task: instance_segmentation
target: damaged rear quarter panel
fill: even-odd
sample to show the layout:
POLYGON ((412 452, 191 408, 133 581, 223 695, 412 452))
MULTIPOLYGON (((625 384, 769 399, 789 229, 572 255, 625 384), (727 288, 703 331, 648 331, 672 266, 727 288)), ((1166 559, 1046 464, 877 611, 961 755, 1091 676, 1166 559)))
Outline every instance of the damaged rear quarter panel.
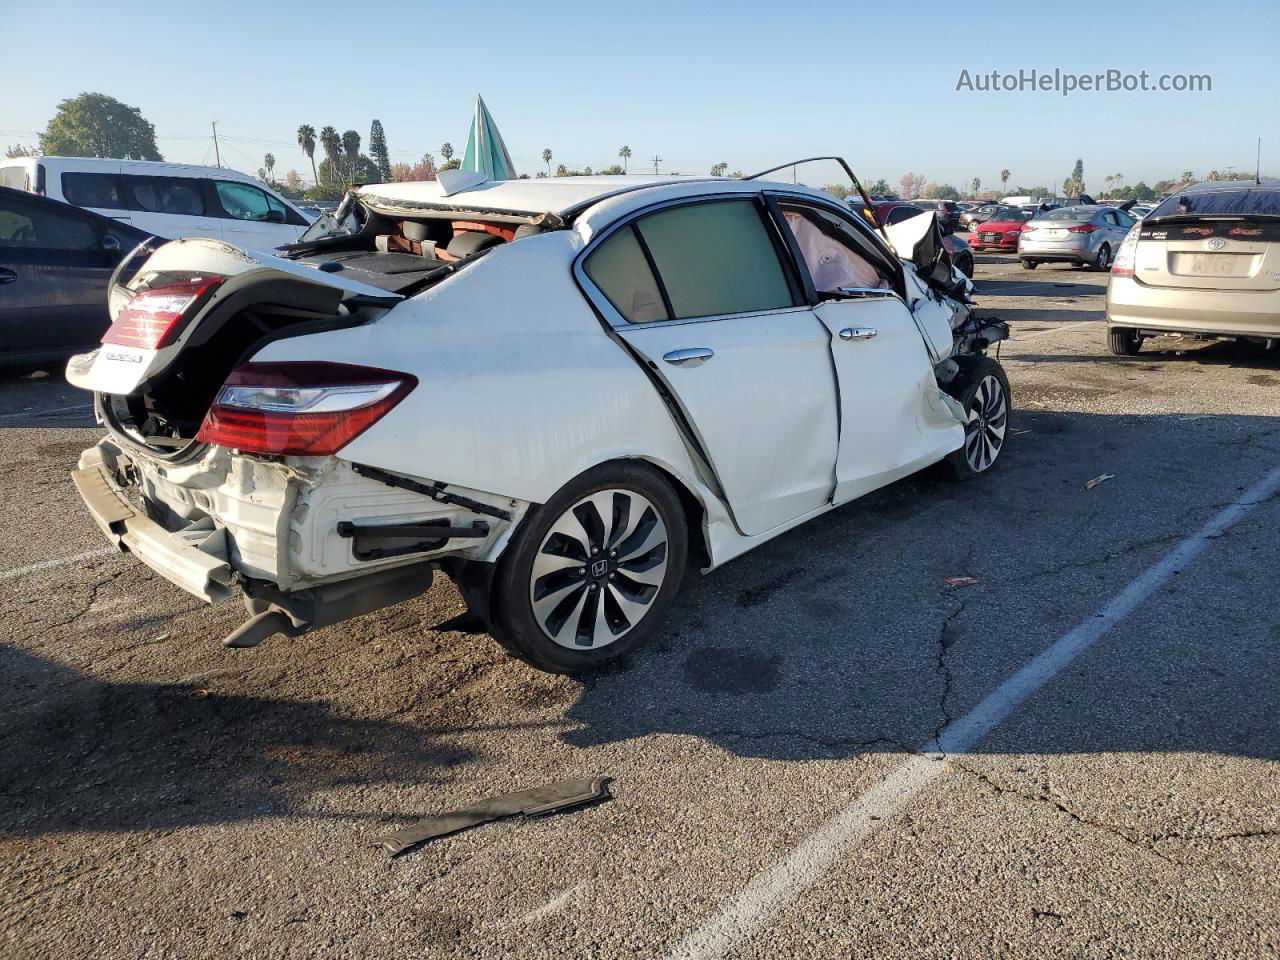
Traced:
POLYGON ((450 279, 401 304, 371 325, 297 337, 267 345, 254 361, 325 360, 404 370, 418 377, 418 387, 387 416, 340 451, 342 459, 524 501, 544 503, 570 478, 595 465, 616 458, 639 457, 657 462, 693 488, 696 470, 663 402, 635 361, 609 337, 573 282, 570 265, 583 243, 575 231, 555 231, 494 249, 450 279))

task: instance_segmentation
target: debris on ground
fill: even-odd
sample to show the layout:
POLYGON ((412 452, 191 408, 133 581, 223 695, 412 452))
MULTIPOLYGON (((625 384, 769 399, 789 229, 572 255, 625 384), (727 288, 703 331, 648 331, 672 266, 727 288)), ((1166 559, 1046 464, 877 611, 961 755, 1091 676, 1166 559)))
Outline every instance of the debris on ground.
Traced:
POLYGON ((1090 490, 1102 483, 1111 479, 1114 479, 1116 475, 1108 474, 1102 474, 1086 482, 1084 486, 1085 490, 1090 490))
POLYGON ((485 799, 463 809, 426 818, 376 841, 393 857, 397 856, 429 840, 465 830, 495 820, 517 815, 542 816, 612 799, 608 786, 611 778, 599 778, 563 781, 485 799))
POLYGON ((960 587, 974 585, 979 582, 977 578, 965 576, 959 577, 949 577, 944 579, 944 583, 949 586, 960 587))

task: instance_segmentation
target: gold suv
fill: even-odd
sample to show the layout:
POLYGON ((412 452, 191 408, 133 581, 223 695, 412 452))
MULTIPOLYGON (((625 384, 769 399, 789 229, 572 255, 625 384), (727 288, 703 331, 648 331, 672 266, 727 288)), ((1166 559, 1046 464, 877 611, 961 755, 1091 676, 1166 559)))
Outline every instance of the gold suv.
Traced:
POLYGON ((1150 215, 1130 229, 1113 262, 1106 298, 1109 345, 1115 355, 1136 355, 1145 337, 1171 333, 1213 338, 1242 339, 1264 342, 1280 340, 1280 180, 1226 181, 1197 183, 1162 201, 1150 215))

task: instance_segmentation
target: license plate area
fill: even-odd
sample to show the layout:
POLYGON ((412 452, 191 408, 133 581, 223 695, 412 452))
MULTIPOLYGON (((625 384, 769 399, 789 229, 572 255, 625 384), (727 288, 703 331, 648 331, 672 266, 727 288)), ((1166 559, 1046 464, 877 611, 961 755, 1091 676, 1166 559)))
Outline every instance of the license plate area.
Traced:
POLYGON ((1185 252, 1171 252, 1169 256, 1168 270, 1171 275, 1178 276, 1232 278, 1248 278, 1254 274, 1256 258, 1253 254, 1185 252))

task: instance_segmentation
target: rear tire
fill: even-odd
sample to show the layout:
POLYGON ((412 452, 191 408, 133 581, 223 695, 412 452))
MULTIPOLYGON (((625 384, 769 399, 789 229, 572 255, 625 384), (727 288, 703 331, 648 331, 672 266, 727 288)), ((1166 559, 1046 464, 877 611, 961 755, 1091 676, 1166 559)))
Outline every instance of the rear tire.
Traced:
POLYGON ((1028 270, 1034 270, 1039 265, 1038 261, 1023 259, 1022 258, 1021 263, 1022 268, 1028 270))
POLYGON ((1104 244, 1099 250, 1096 258, 1090 269, 1096 272, 1105 272, 1109 271, 1111 263, 1110 245, 1104 244))
POLYGON ((662 473, 639 460, 599 465, 571 480, 545 504, 530 511, 500 559, 494 582, 491 603, 493 635, 510 653, 540 669, 556 673, 580 673, 594 670, 640 647, 658 632, 683 580, 688 551, 687 520, 679 497, 662 473))
POLYGON ((1108 333, 1108 342, 1111 353, 1118 356, 1136 356, 1140 351, 1143 339, 1135 330, 1127 328, 1109 328, 1108 333))
POLYGON ((966 417, 964 444, 945 459, 956 480, 969 480, 988 473, 996 467, 1008 435, 1008 421, 1012 399, 1007 377, 1001 365, 989 356, 961 359, 961 371, 948 387, 948 392, 964 406, 966 417))

